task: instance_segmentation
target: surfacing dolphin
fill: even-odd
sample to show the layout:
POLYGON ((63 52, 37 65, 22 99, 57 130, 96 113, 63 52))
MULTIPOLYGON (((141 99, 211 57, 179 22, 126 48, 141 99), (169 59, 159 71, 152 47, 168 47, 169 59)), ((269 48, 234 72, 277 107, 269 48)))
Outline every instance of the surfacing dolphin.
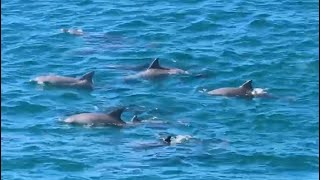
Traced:
POLYGON ((245 83, 238 87, 228 87, 216 89, 208 92, 208 94, 212 95, 225 96, 233 96, 246 97, 251 98, 255 95, 253 93, 252 80, 249 80, 245 82, 245 83))
POLYGON ((161 76, 171 75, 184 74, 189 74, 188 72, 181 69, 175 68, 166 67, 162 67, 159 62, 159 58, 156 58, 149 66, 147 69, 135 75, 127 77, 127 79, 142 78, 153 78, 161 76))
POLYGON ((162 140, 158 142, 148 143, 144 143, 134 147, 136 149, 141 149, 145 150, 150 149, 162 147, 174 145, 177 145, 185 142, 194 137, 187 135, 181 135, 173 136, 175 135, 170 135, 160 139, 162 140))
MULTIPOLYGON (((126 122, 121 119, 121 116, 125 108, 119 108, 109 113, 83 113, 70 116, 65 119, 64 122, 73 124, 88 125, 93 125, 112 126, 123 126, 127 124, 126 122)), ((133 122, 131 123, 137 123, 141 121, 136 117, 138 116, 134 116, 131 121, 133 122)))
POLYGON ((67 77, 54 75, 40 76, 32 80, 33 81, 39 84, 44 85, 50 85, 64 87, 82 88, 87 89, 93 89, 93 79, 94 71, 92 71, 90 72, 85 74, 79 78, 67 77))

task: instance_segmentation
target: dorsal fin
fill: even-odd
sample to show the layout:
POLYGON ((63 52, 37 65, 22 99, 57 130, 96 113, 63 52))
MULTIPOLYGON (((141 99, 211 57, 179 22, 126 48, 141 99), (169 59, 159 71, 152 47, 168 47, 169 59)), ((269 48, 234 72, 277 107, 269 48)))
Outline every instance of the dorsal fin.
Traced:
POLYGON ((252 80, 249 80, 247 81, 239 87, 242 88, 244 88, 248 90, 252 90, 251 91, 253 90, 252 84, 252 80))
POLYGON ((162 69, 162 68, 159 63, 159 58, 156 58, 150 65, 148 68, 149 69, 162 69))
POLYGON ((109 113, 110 116, 117 120, 121 120, 122 122, 121 117, 121 115, 125 109, 126 108, 119 108, 109 113))
POLYGON ((138 123, 142 121, 136 116, 138 115, 134 115, 134 117, 130 120, 134 123, 138 123))
POLYGON ((89 72, 85 74, 78 79, 83 80, 87 80, 87 81, 92 83, 94 81, 92 81, 94 73, 96 72, 92 71, 90 72, 89 72))
POLYGON ((171 143, 171 140, 172 136, 168 136, 168 137, 164 139, 165 142, 169 144, 171 143))

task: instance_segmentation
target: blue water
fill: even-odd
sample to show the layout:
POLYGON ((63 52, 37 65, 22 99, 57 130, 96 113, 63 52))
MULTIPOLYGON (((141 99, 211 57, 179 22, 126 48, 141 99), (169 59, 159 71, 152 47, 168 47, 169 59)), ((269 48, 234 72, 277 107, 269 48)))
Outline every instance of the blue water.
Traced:
POLYGON ((212 1, 208 0, 172 1, 130 0, 115 1, 81 0, 60 1, 4 0, 1 4, 1 153, 1 179, 177 179, 248 179, 252 180, 269 179, 318 179, 319 157, 319 100, 319 40, 318 18, 319 2, 315 0, 296 1, 292 0, 250 1, 212 1), (121 106, 131 107, 122 116, 126 122, 135 114, 149 122, 138 126, 125 128, 74 126, 61 122, 65 117, 81 112, 107 112, 121 106), (34 77, 51 73, 76 77, 95 69, 95 89, 91 91, 57 88, 47 88, 28 82, 34 77), (160 80, 127 82, 123 78, 138 72, 127 68, 148 64, 156 57, 160 57, 161 64, 188 70, 193 76, 174 76, 160 80), (245 99, 208 96, 204 91, 227 86, 237 86, 252 78, 254 87, 267 88, 270 93, 284 98, 276 99, 245 99), (193 136, 192 138, 176 145, 153 148, 145 148, 140 144, 157 143, 168 134, 193 136), (81 28, 85 33, 82 37, 60 33, 60 28, 81 28), (154 121, 164 123, 150 123, 154 121))

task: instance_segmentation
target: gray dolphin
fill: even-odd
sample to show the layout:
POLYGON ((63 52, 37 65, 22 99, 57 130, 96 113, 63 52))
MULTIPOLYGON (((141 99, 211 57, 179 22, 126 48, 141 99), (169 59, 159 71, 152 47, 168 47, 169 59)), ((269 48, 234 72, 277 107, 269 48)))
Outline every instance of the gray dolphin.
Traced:
POLYGON ((252 81, 253 80, 249 80, 245 82, 245 83, 238 87, 228 87, 216 89, 208 92, 208 94, 213 95, 228 96, 232 96, 249 97, 253 97, 252 90, 253 92, 252 81))
POLYGON ((127 79, 137 78, 141 77, 142 78, 151 78, 168 75, 186 74, 190 74, 188 72, 181 69, 176 68, 162 67, 159 62, 159 58, 156 58, 149 66, 147 69, 133 76, 129 76, 127 79))
MULTIPOLYGON (((121 119, 121 115, 125 109, 126 108, 120 108, 108 113, 83 113, 70 116, 65 119, 64 122, 73 124, 92 125, 107 125, 122 126, 126 125, 126 122, 121 119)), ((134 116, 131 121, 134 123, 137 123, 142 121, 138 119, 137 116, 134 116)))
POLYGON ((43 76, 36 77, 36 78, 31 81, 33 81, 37 82, 39 84, 46 84, 56 86, 73 87, 77 88, 81 88, 92 89, 93 87, 93 79, 94 71, 90 71, 92 72, 87 73, 79 78, 66 77, 62 76, 51 75, 43 76))
POLYGON ((162 147, 169 146, 171 145, 172 137, 173 136, 168 136, 165 138, 161 139, 161 141, 160 142, 156 142, 141 144, 137 146, 134 147, 134 149, 139 150, 144 150, 158 148, 162 147))
POLYGON ((135 149, 140 150, 145 150, 150 149, 163 147, 168 146, 175 145, 179 144, 188 139, 188 137, 185 137, 183 141, 183 138, 182 140, 180 135, 175 136, 173 135, 169 135, 164 138, 160 139, 162 140, 158 142, 147 143, 141 144, 137 146, 134 147, 135 149))

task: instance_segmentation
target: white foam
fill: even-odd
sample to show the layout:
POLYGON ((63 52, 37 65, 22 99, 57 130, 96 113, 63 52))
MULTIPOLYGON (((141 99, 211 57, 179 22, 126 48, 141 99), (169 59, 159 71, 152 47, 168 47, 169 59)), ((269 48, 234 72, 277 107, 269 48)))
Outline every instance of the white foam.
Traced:
POLYGON ((198 91, 201 93, 206 93, 208 90, 204 88, 204 89, 198 91))
POLYGON ((192 136, 188 135, 178 135, 174 137, 173 136, 171 140, 171 144, 179 144, 184 142, 192 138, 192 136))
POLYGON ((254 88, 252 92, 251 91, 252 95, 256 96, 263 95, 267 94, 267 90, 266 92, 267 89, 259 88, 254 88))

